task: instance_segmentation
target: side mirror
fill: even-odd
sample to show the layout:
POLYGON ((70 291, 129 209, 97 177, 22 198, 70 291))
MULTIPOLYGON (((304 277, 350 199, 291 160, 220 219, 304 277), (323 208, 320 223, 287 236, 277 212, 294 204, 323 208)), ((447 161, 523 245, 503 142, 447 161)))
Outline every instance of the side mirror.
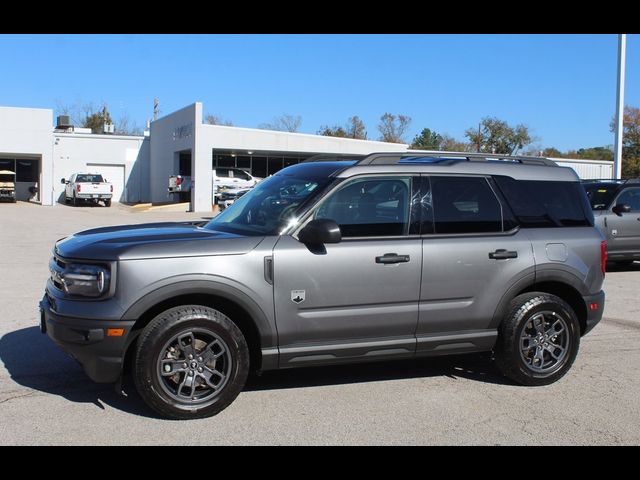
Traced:
POLYGON ((619 216, 622 216, 622 213, 627 213, 631 211, 631 209, 630 205, 626 204, 616 204, 612 209, 613 213, 614 213, 619 216))
POLYGON ((333 220, 329 219, 316 219, 309 222, 298 234, 299 241, 305 244, 316 245, 321 245, 340 242, 342 238, 339 225, 333 220))
POLYGON ((61 178, 61 184, 65 184, 67 183, 65 179, 63 178, 61 178))

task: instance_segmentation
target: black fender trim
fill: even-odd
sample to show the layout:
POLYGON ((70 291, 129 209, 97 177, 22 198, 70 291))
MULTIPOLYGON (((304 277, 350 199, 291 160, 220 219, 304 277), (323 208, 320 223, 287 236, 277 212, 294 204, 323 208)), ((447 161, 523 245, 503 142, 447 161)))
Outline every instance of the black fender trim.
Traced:
POLYGON ((121 320, 137 320, 147 311, 160 303, 173 298, 185 295, 194 295, 201 294, 221 297, 237 304, 248 312, 252 319, 260 336, 261 348, 277 347, 277 332, 259 305, 248 295, 235 287, 219 282, 211 280, 185 280, 181 281, 174 281, 170 284, 158 288, 146 294, 127 309, 121 320))
POLYGON ((573 274, 563 270, 557 269, 543 269, 527 275, 521 278, 517 281, 505 292, 500 301, 488 328, 493 329, 497 328, 507 312, 508 307, 511 301, 522 291, 536 284, 542 283, 553 282, 564 284, 571 287, 584 297, 589 294, 585 290, 583 282, 573 274))

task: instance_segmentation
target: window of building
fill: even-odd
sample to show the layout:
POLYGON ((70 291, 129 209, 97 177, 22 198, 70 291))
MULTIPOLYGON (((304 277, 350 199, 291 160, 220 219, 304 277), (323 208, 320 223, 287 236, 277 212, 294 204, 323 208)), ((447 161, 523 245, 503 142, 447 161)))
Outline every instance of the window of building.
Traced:
POLYGON ((434 229, 436 234, 450 234, 496 232, 502 232, 502 222, 501 207, 496 197, 485 178, 481 177, 444 177, 432 176, 431 180, 433 200, 434 220, 434 229))
POLYGON ((15 168, 14 159, 12 159, 0 158, 0 170, 7 170, 11 171, 15 173, 15 168))
POLYGON ((394 236, 406 235, 408 231, 411 182, 411 177, 389 177, 383 178, 378 177, 354 180, 342 187, 323 202, 316 212, 315 218, 322 219, 332 219, 340 226, 343 237, 394 236))
POLYGON ((263 178, 267 178, 267 157, 261 156, 253 156, 252 159, 252 172, 251 170, 252 175, 258 177, 263 178))
POLYGON ((252 170, 251 169, 251 157, 249 156, 237 156, 236 159, 236 167, 248 171, 252 170))
POLYGON ((230 170, 227 168, 217 168, 216 171, 216 175, 217 177, 226 178, 230 177, 230 170))
POLYGON ((267 166, 268 164, 268 175, 272 175, 276 173, 283 168, 283 158, 281 157, 268 157, 267 166))

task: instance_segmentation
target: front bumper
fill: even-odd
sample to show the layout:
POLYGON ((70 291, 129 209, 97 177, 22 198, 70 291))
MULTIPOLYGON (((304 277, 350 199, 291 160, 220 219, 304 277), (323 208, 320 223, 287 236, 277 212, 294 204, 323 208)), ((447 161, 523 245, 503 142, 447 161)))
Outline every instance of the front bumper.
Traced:
POLYGON ((55 343, 77 360, 83 367, 86 374, 94 381, 100 383, 111 383, 117 381, 120 375, 129 335, 135 321, 106 321, 91 319, 72 318, 56 314, 52 309, 46 294, 40 302, 41 322, 40 326, 42 333, 46 333, 55 343), (110 328, 124 329, 124 334, 120 336, 108 336, 107 331, 110 328))
POLYGON ((605 304, 605 295, 604 291, 600 291, 599 293, 588 296, 583 296, 583 298, 587 307, 587 312, 586 327, 583 335, 587 334, 590 331, 599 323, 602 318, 605 304), (597 308, 591 309, 591 305, 597 305, 597 308))

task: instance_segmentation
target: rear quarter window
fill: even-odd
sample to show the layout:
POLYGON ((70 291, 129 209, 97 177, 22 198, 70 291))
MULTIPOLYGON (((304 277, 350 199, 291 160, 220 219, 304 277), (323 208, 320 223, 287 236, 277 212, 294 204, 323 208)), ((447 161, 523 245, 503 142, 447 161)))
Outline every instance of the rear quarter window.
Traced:
POLYGON ((496 176, 495 181, 503 194, 521 226, 527 228, 593 226, 593 215, 585 191, 579 182, 518 180, 508 177, 496 176))

